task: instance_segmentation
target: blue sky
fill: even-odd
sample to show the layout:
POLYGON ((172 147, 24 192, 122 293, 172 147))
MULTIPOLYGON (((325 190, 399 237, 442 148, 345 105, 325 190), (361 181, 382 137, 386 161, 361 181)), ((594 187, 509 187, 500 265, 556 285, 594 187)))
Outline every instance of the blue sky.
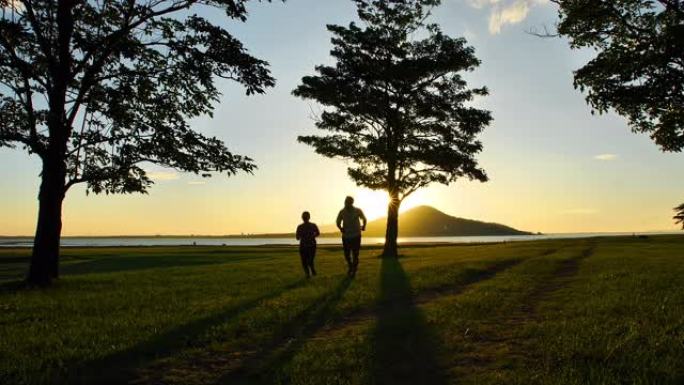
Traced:
MULTIPOLYGON (((486 85, 492 94, 476 103, 492 111, 495 120, 482 136, 484 150, 479 159, 492 181, 485 183, 462 181, 448 187, 434 186, 420 192, 406 202, 406 207, 427 203, 456 216, 500 222, 530 231, 565 232, 675 230, 671 208, 684 201, 683 154, 662 154, 646 135, 631 133, 624 119, 614 115, 593 116, 579 91, 572 88, 572 72, 592 57, 589 51, 572 51, 562 39, 541 39, 525 32, 535 27, 552 26, 556 18, 556 6, 543 0, 445 0, 432 17, 451 36, 466 36, 483 65, 467 77, 472 87, 486 85)), ((297 135, 315 132, 310 113, 319 107, 293 97, 290 93, 304 75, 312 74, 315 65, 329 62, 330 37, 325 24, 346 24, 355 18, 354 4, 346 0, 289 0, 285 3, 252 3, 247 23, 221 21, 257 56, 269 61, 278 85, 265 95, 246 97, 240 87, 231 82, 219 82, 224 94, 213 119, 205 118, 193 121, 194 128, 225 140, 232 151, 253 157, 260 167, 256 174, 227 178, 219 176, 208 180, 167 170, 150 168, 157 182, 148 196, 85 196, 83 189, 72 189, 65 203, 64 234, 219 234, 292 230, 301 211, 308 208, 318 223, 331 223, 346 194, 358 195, 359 205, 374 216, 381 215, 384 196, 357 189, 346 177, 345 162, 321 158, 305 145, 296 143, 297 135)), ((39 162, 18 150, 0 149, 0 175, 4 192, 0 207, 0 234, 31 234, 35 226, 39 162)), ((211 15, 213 20, 223 20, 222 15, 211 15)))

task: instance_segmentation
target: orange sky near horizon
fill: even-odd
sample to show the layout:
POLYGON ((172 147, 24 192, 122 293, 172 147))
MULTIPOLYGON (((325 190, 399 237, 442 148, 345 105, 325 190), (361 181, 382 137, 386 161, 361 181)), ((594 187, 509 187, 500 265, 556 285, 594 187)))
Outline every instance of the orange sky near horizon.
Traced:
MULTIPOLYGON (((300 213, 305 210, 312 212, 312 221, 321 225, 332 225, 346 195, 355 195, 357 206, 362 208, 371 220, 385 215, 387 198, 383 192, 360 189, 347 180, 344 162, 315 158, 300 172, 317 177, 293 182, 276 170, 266 169, 253 176, 242 175, 232 178, 217 177, 204 179, 168 171, 156 174, 158 180, 147 195, 113 196, 85 194, 82 189, 71 190, 65 201, 63 234, 68 236, 141 235, 222 235, 248 233, 272 233, 291 232, 299 222, 300 213)), ((597 191, 620 192, 619 178, 587 177, 582 169, 598 167, 590 162, 576 170, 577 165, 539 162, 539 169, 561 169, 565 175, 543 186, 519 182, 528 178, 528 173, 543 175, 544 171, 516 169, 500 172, 498 167, 489 167, 492 181, 485 183, 463 181, 451 186, 434 186, 418 191, 402 204, 402 211, 420 205, 430 205, 450 215, 504 224, 526 231, 549 233, 580 232, 634 232, 679 230, 670 219, 672 202, 677 202, 673 192, 664 187, 635 183, 630 188, 631 194, 606 195, 597 191), (662 195, 671 194, 670 199, 654 200, 649 198, 654 191, 662 195)), ((11 185, 4 201, 4 213, 0 218, 0 235, 32 235, 35 228, 37 177, 30 186, 11 185)))
MULTIPOLYGON (((678 231, 671 209, 684 201, 684 153, 662 153, 647 135, 631 133, 626 120, 612 113, 593 116, 581 92, 573 88, 572 73, 593 57, 593 51, 573 51, 563 39, 540 39, 525 32, 541 25, 552 25, 558 19, 554 3, 545 0, 449 1, 434 9, 432 18, 448 35, 465 37, 483 64, 465 76, 471 87, 487 86, 491 94, 476 101, 477 106, 491 110, 495 121, 482 133, 483 152, 476 158, 491 180, 485 183, 462 180, 450 186, 433 185, 414 194, 403 203, 402 210, 425 203, 453 216, 500 223, 525 231, 551 233, 678 231)), ((214 235, 294 232, 302 211, 311 211, 313 221, 321 225, 333 224, 346 195, 353 195, 370 218, 382 217, 386 210, 384 193, 361 190, 348 179, 345 161, 325 159, 297 140, 297 136, 318 133, 310 116, 317 107, 290 94, 304 76, 313 74, 315 64, 330 63, 330 36, 325 24, 347 24, 356 17, 353 1, 294 0, 285 2, 249 2, 250 15, 246 23, 225 20, 225 27, 256 56, 269 62, 277 84, 264 95, 244 96, 244 90, 231 81, 216 82, 223 95, 212 117, 193 119, 190 126, 204 134, 224 140, 232 152, 254 158, 259 168, 254 175, 218 176, 208 179, 146 165, 156 183, 146 195, 87 196, 81 186, 70 190, 64 205, 63 235, 214 235)), ((0 235, 31 235, 35 232, 40 163, 20 149, 0 148, 0 235)))

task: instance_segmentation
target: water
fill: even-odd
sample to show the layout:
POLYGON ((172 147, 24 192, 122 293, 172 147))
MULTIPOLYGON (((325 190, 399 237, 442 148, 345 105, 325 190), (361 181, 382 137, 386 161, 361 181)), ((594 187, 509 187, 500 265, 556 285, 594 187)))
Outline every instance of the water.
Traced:
MULTIPOLYGON (((244 238, 222 237, 160 237, 63 237, 61 243, 65 247, 88 247, 151 246, 185 246, 189 245, 208 246, 249 246, 272 245, 296 245, 297 241, 293 238, 244 238)), ((561 234, 526 235, 520 236, 468 236, 446 237, 399 237, 399 243, 410 243, 493 243, 553 239, 571 239, 604 236, 631 236, 635 233, 566 233, 561 234)), ((32 247, 32 238, 26 237, 1 237, 0 242, 0 247, 32 247)), ((365 237, 362 243, 366 245, 383 244, 385 238, 373 237, 365 237)), ((341 238, 318 238, 319 245, 341 244, 341 238)), ((638 233, 651 235, 664 234, 678 234, 664 232, 662 233, 638 233)))

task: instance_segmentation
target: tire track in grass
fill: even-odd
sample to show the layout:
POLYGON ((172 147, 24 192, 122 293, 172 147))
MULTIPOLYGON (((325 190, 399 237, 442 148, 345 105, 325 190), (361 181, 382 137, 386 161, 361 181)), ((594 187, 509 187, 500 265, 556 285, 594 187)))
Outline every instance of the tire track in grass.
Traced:
MULTIPOLYGON (((403 311, 407 313, 411 313, 408 309, 415 309, 419 306, 445 296, 457 295, 473 285, 493 278, 497 275, 523 262, 527 258, 517 258, 500 261, 485 269, 479 271, 458 284, 451 283, 423 290, 416 293, 410 293, 410 286, 399 296, 385 296, 372 307, 360 309, 352 312, 343 317, 328 323, 324 327, 309 334, 307 338, 296 342, 297 349, 292 349, 287 356, 281 356, 281 365, 291 361, 299 350, 309 341, 328 341, 345 338, 346 331, 359 327, 363 328, 382 318, 387 319, 386 315, 398 311, 403 311)), ((553 248, 543 250, 537 257, 547 256, 556 253, 559 249, 553 248)), ((431 369, 423 372, 431 372, 431 369)))
POLYGON ((520 306, 506 317, 480 323, 486 332, 468 334, 470 329, 466 330, 466 338, 471 340, 473 349, 465 352, 454 369, 461 368, 466 375, 475 375, 486 372, 495 373, 515 367, 522 361, 530 360, 532 352, 528 349, 530 337, 520 334, 526 326, 539 321, 537 310, 538 305, 555 294, 559 290, 569 285, 578 273, 581 262, 594 254, 596 245, 592 243, 576 255, 559 262, 557 267, 547 276, 543 279, 526 295, 521 300, 520 306))
MULTIPOLYGON (((273 344, 257 352, 239 366, 231 368, 219 379, 218 384, 256 384, 289 383, 291 380, 288 366, 309 341, 339 339, 339 333, 354 327, 366 328, 365 322, 370 327, 376 319, 379 323, 373 334, 376 348, 383 352, 375 357, 384 357, 403 345, 395 346, 394 334, 414 337, 412 347, 417 350, 411 357, 393 366, 395 370, 388 370, 389 363, 396 360, 374 362, 372 373, 367 374, 373 376, 378 383, 397 383, 390 378, 429 378, 431 384, 439 384, 436 364, 430 357, 434 356, 429 348, 432 344, 430 334, 417 309, 418 305, 432 300, 440 296, 463 290, 469 285, 491 278, 498 273, 519 264, 522 259, 512 259, 499 262, 488 268, 475 273, 465 281, 457 285, 450 284, 424 290, 417 295, 411 293, 408 277, 396 260, 383 261, 382 287, 381 300, 371 307, 364 308, 337 319, 318 317, 312 322, 301 325, 301 333, 273 344), (392 372, 395 376, 389 376, 387 372, 392 372), (396 319, 406 321, 395 323, 396 319)), ((331 306, 325 306, 318 312, 322 315, 333 310, 331 306)))
MULTIPOLYGON (((381 300, 372 307, 360 309, 338 319, 327 319, 324 315, 330 311, 339 298, 325 306, 320 307, 317 312, 321 316, 315 318, 313 322, 301 326, 298 333, 291 334, 289 337, 276 339, 266 346, 250 353, 237 364, 226 370, 217 383, 226 384, 250 384, 267 383, 274 369, 287 365, 306 342, 313 340, 324 339, 336 334, 341 330, 375 320, 378 316, 398 307, 414 307, 431 301, 442 296, 458 294, 473 284, 490 279, 496 275, 521 263, 524 258, 506 260, 496 263, 492 266, 479 272, 463 282, 456 285, 448 284, 424 290, 415 295, 404 298, 381 300)), ((558 249, 546 249, 539 255, 549 255, 555 253, 558 249)))
POLYGON ((369 323, 375 320, 378 314, 392 308, 413 305, 418 306, 426 304, 436 299, 446 296, 453 296, 458 295, 472 286, 493 278, 497 275, 521 263, 521 259, 509 260, 498 263, 491 267, 482 271, 478 274, 470 279, 455 285, 449 284, 423 290, 419 292, 409 299, 399 300, 380 301, 372 307, 359 309, 351 312, 345 316, 334 321, 325 326, 322 330, 310 339, 317 340, 322 340, 339 338, 333 336, 338 334, 344 330, 365 323, 369 323))
MULTIPOLYGON (((286 325, 279 326, 280 332, 269 341, 249 351, 245 351, 214 355, 208 359, 193 363, 193 370, 218 372, 223 373, 216 382, 223 384, 258 384, 268 380, 268 373, 275 367, 281 367, 289 362, 307 341, 326 337, 348 327, 375 320, 379 314, 383 314, 393 308, 405 306, 416 306, 424 304, 441 297, 458 294, 470 286, 492 278, 498 274, 523 262, 527 258, 518 258, 501 261, 475 274, 459 284, 449 284, 427 289, 406 298, 382 300, 373 306, 355 311, 342 318, 334 319, 329 318, 334 306, 338 303, 350 282, 345 280, 338 289, 328 294, 325 299, 306 309, 286 325)), ((558 249, 546 249, 539 256, 554 254, 558 249)), ((143 380, 138 383, 149 382, 143 380)))
POLYGON ((594 254, 596 245, 592 243, 576 256, 562 261, 551 277, 535 288, 526 299, 523 303, 520 310, 523 316, 518 320, 521 322, 530 321, 536 318, 537 313, 536 309, 539 304, 559 290, 571 283, 573 278, 578 274, 580 263, 594 254))
MULTIPOLYGON (((293 344, 286 354, 280 354, 278 363, 262 363, 262 368, 286 368, 308 341, 318 341, 325 343, 336 340, 349 339, 349 333, 358 333, 358 330, 373 330, 372 337, 373 345, 377 352, 372 356, 374 363, 368 375, 375 378, 374 382, 379 384, 422 383, 438 384, 446 383, 446 375, 441 369, 436 356, 438 340, 425 321, 419 306, 444 296, 457 295, 471 286, 494 277, 498 274, 523 262, 525 258, 502 260, 485 269, 477 271, 458 284, 447 284, 412 293, 408 277, 395 259, 391 265, 383 261, 383 266, 395 266, 394 268, 386 267, 382 275, 383 287, 381 298, 373 307, 358 310, 334 321, 293 344), (411 347, 406 351, 406 345, 411 347)), ((272 383, 289 383, 289 376, 298 374, 285 371, 274 375, 272 383)), ((537 257, 554 254, 559 249, 545 249, 537 257)), ((365 363, 357 363, 357 369, 363 368, 365 363)))
MULTIPOLYGON (((422 290, 412 296, 408 305, 420 306, 442 297, 447 296, 454 296, 460 294, 473 285, 486 281, 493 278, 497 275, 518 265, 523 262, 526 258, 517 258, 515 259, 507 259, 496 263, 491 266, 480 271, 462 282, 456 284, 450 283, 422 290)), ((368 321, 375 319, 377 315, 385 309, 397 306, 396 300, 381 300, 372 307, 353 311, 344 317, 328 325, 324 330, 332 333, 351 325, 368 321)), ((542 251, 537 257, 542 257, 554 254, 561 249, 552 248, 542 251)))
POLYGON ((521 259, 504 260, 496 264, 475 274, 467 279, 463 282, 456 284, 451 283, 423 290, 417 293, 410 298, 406 299, 396 299, 382 300, 376 303, 373 307, 360 309, 353 311, 344 317, 335 321, 327 326, 323 331, 330 332, 334 332, 338 329, 342 329, 354 324, 362 323, 368 321, 374 320, 378 314, 399 306, 419 306, 445 296, 458 295, 472 285, 491 279, 498 274, 519 264, 524 260, 521 259))

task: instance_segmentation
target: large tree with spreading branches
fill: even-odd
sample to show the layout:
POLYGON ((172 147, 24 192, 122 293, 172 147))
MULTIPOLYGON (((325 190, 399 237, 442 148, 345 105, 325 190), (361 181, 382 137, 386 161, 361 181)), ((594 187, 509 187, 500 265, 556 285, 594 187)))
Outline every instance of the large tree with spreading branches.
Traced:
POLYGON ((215 78, 231 79, 244 86, 247 94, 261 93, 274 84, 267 63, 250 55, 240 42, 222 27, 194 12, 222 12, 228 19, 244 21, 246 17, 245 0, 0 0, 0 146, 19 147, 39 157, 42 163, 38 216, 28 282, 45 286, 58 276, 62 205, 66 193, 74 184, 85 183, 87 193, 144 193, 152 183, 143 167, 147 162, 207 176, 212 172, 232 174, 242 171, 251 172, 255 167, 251 159, 231 153, 220 139, 205 136, 191 128, 188 120, 201 115, 210 115, 220 95, 215 78))
MULTIPOLYGON (((627 118, 633 131, 645 133, 664 151, 681 152, 684 148, 684 0, 550 0, 559 6, 559 21, 556 34, 568 38, 572 48, 588 48, 596 51, 596 56, 573 74, 575 87, 587 93, 587 101, 594 111, 602 113, 612 110, 627 118)), ((684 204, 674 209, 678 213, 675 219, 684 218, 684 204)))
POLYGON ((491 121, 490 112, 469 105, 475 96, 488 94, 486 88, 469 88, 461 75, 480 65, 472 49, 463 38, 453 38, 444 34, 437 25, 426 23, 430 10, 440 4, 440 0, 355 0, 361 24, 353 22, 347 26, 329 25, 328 30, 333 33, 331 54, 336 63, 332 66, 316 66, 317 75, 304 77, 301 85, 294 90, 294 95, 318 102, 324 109, 316 123, 317 128, 328 133, 321 135, 300 136, 299 141, 311 146, 322 156, 349 160, 352 164, 347 171, 354 183, 375 190, 386 190, 390 197, 384 252, 385 256, 397 256, 398 213, 401 202, 415 191, 432 183, 448 184, 462 177, 483 181, 487 180, 485 172, 479 168, 475 157, 483 147, 476 137, 491 121))

